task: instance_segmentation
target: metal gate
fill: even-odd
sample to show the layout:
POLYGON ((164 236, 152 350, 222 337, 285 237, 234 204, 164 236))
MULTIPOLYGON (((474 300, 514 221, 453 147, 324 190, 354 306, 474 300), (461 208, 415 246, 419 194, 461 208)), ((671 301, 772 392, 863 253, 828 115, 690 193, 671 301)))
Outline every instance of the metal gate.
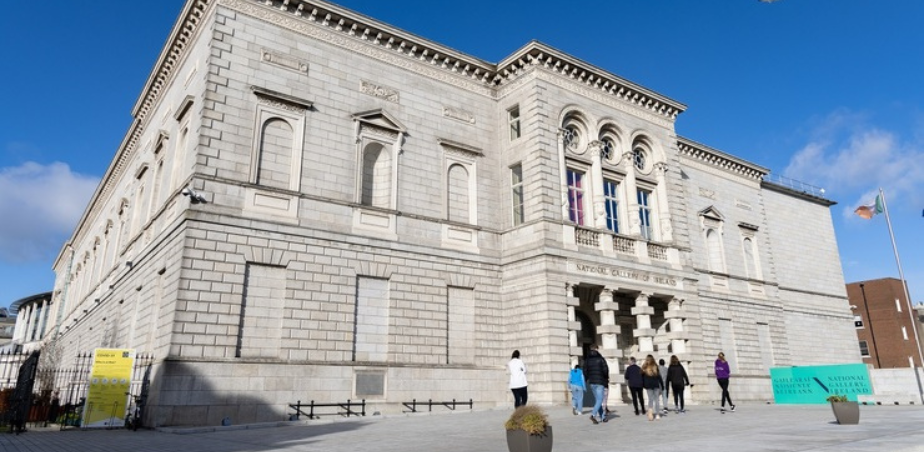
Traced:
POLYGON ((23 363, 19 369, 16 385, 13 390, 9 398, 10 407, 7 411, 7 422, 10 427, 10 431, 18 434, 24 432, 26 423, 32 403, 32 393, 39 361, 40 352, 35 351, 23 363))
MULTIPOLYGON (((67 367, 57 367, 39 359, 40 355, 38 351, 28 354, 17 352, 5 351, 0 353, 0 428, 10 425, 10 431, 22 432, 27 423, 36 424, 58 423, 61 428, 79 427, 89 384, 89 379, 93 357, 93 352, 79 353, 67 367)), ((136 356, 130 387, 130 401, 133 406, 125 414, 142 419, 147 399, 154 356, 141 354, 136 356)))

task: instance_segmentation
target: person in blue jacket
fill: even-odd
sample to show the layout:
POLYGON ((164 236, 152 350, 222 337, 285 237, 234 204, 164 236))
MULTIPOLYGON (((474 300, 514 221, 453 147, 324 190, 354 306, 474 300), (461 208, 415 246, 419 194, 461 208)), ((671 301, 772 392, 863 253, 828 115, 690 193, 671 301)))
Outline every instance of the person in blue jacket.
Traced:
POLYGON ((569 387, 572 397, 572 407, 574 415, 580 415, 583 411, 583 404, 584 394, 586 390, 585 377, 580 365, 576 365, 570 372, 569 381, 569 387))

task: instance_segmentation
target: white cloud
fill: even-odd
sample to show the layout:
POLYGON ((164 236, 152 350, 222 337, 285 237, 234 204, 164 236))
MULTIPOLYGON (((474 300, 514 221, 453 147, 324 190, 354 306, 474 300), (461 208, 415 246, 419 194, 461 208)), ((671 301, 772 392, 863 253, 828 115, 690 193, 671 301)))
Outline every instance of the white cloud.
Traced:
POLYGON ((879 187, 883 187, 891 206, 899 204, 918 204, 924 191, 924 146, 915 142, 905 142, 894 132, 868 125, 862 116, 845 112, 836 112, 817 125, 812 132, 810 141, 792 157, 784 173, 788 177, 824 187, 829 195, 842 203, 845 215, 850 215, 857 205, 869 203, 874 199, 879 187))
POLYGON ((0 168, 0 261, 15 263, 46 259, 57 254, 64 242, 73 231, 88 202, 99 182, 98 178, 74 173, 67 164, 58 162, 44 165, 28 161, 20 166, 0 168))

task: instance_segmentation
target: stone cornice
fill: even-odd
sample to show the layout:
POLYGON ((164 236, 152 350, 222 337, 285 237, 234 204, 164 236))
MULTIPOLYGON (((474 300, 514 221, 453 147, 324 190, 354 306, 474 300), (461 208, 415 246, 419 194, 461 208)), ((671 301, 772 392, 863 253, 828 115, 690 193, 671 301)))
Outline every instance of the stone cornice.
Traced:
POLYGON ((214 0, 191 0, 186 3, 174 26, 158 59, 142 90, 142 94, 134 106, 131 113, 134 119, 128 132, 123 138, 110 165, 93 195, 72 236, 71 243, 79 243, 79 238, 84 234, 87 221, 96 210, 100 209, 115 185, 119 180, 136 148, 141 135, 145 129, 147 117, 161 99, 163 91, 175 75, 176 70, 194 39, 206 15, 207 9, 214 0))
POLYGON ((533 41, 499 63, 498 63, 494 80, 495 85, 501 86, 517 78, 531 66, 540 65, 549 70, 606 95, 643 108, 672 120, 686 109, 686 105, 638 85, 542 43, 537 41, 533 41))
MULTIPOLYGON (((620 104, 632 105, 671 122, 687 107, 683 104, 610 73, 537 41, 532 41, 499 64, 492 64, 425 39, 352 11, 322 0, 217 0, 224 6, 282 27, 421 74, 488 96, 498 97, 497 88, 503 88, 515 81, 533 65, 541 65, 551 73, 556 73, 563 77, 562 83, 586 87, 596 100, 618 100, 620 104)), ((605 102, 612 106, 615 102, 605 102)))
POLYGON ((729 172, 735 173, 757 181, 761 180, 770 170, 722 152, 702 144, 682 137, 678 137, 677 145, 680 155, 692 159, 701 161, 711 166, 717 167, 729 172))

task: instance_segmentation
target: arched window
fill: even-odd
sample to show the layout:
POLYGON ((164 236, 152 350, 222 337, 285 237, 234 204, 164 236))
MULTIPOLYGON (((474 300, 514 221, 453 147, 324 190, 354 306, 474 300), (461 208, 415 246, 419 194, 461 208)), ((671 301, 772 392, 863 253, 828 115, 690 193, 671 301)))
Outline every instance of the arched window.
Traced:
POLYGON ((266 121, 262 126, 259 147, 259 156, 256 183, 263 186, 284 189, 290 189, 290 182, 292 162, 293 129, 288 122, 280 118, 273 118, 266 121))
POLYGON ((364 205, 385 208, 389 208, 391 196, 391 156, 388 149, 382 144, 378 142, 370 142, 364 147, 362 155, 362 177, 361 204, 364 205))
POLYGON ((460 164, 454 164, 450 166, 448 173, 447 201, 448 211, 448 220, 469 223, 469 177, 468 172, 464 166, 460 164))

